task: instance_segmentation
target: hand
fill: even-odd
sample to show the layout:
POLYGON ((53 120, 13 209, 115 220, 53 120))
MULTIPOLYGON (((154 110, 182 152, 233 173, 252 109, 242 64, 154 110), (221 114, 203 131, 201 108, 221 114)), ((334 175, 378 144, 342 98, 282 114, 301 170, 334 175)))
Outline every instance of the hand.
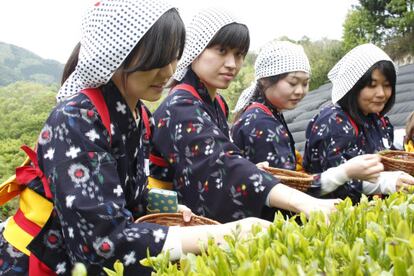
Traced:
POLYGON ((265 171, 265 168, 269 167, 269 162, 267 161, 262 161, 264 162, 260 162, 256 164, 256 167, 261 170, 264 171, 265 171))
POLYGON ((357 156, 340 165, 345 171, 345 172, 350 179, 355 179, 368 181, 374 183, 376 182, 380 174, 384 169, 383 165, 380 161, 381 159, 379 155, 375 154, 366 154, 364 155, 357 156))
POLYGON ((404 172, 399 176, 399 177, 396 183, 396 190, 399 191, 407 191, 410 189, 407 189, 413 185, 414 185, 414 177, 404 172))
POLYGON ((192 215, 194 215, 190 208, 189 209, 186 205, 178 204, 178 205, 177 211, 182 214, 184 222, 190 222, 191 220, 192 215))

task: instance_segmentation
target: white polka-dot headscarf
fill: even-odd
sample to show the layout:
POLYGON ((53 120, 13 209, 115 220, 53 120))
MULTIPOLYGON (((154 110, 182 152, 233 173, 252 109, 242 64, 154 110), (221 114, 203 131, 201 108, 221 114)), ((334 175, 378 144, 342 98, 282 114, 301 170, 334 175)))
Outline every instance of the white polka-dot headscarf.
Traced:
POLYGON ((236 19, 231 16, 228 12, 212 8, 202 10, 195 15, 186 29, 186 41, 182 57, 177 65, 177 69, 172 78, 178 81, 181 81, 188 70, 188 66, 202 53, 218 31, 223 27, 229 24, 236 22, 236 19))
POLYGON ((372 44, 369 43, 360 45, 354 48, 349 52, 332 68, 328 74, 328 77, 331 81, 333 85, 332 90, 332 102, 335 104, 346 95, 364 74, 376 63, 383 60, 392 62, 397 73, 397 68, 388 55, 383 50, 372 44))
POLYGON ((255 69, 256 79, 249 87, 242 92, 238 100, 235 108, 233 112, 238 112, 247 106, 256 89, 257 81, 260 79, 272 76, 276 76, 285 73, 301 71, 310 74, 311 70, 310 64, 307 56, 302 46, 286 41, 272 41, 263 46, 257 57, 255 64, 255 69))
POLYGON ((85 88, 92 88, 100 86, 107 83, 115 72, 145 34, 164 13, 173 7, 171 4, 163 0, 103 0, 94 5, 85 15, 82 20, 81 29, 81 46, 77 65, 75 70, 64 83, 60 89, 57 96, 57 100, 61 101, 68 97, 78 93, 85 88))

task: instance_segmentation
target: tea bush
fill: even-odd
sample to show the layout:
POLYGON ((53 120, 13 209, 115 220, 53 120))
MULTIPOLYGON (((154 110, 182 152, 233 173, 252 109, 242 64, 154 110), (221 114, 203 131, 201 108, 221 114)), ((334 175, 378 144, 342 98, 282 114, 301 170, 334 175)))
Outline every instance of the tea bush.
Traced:
POLYGON ((384 200, 378 199, 370 201, 364 196, 358 206, 352 206, 351 201, 347 199, 338 205, 338 210, 329 217, 329 224, 321 213, 314 213, 308 220, 304 215, 300 215, 301 224, 296 223, 294 218, 286 219, 280 213, 276 216, 273 224, 268 230, 264 231, 257 227, 252 227, 252 233, 248 238, 240 239, 238 231, 226 237, 227 244, 219 246, 210 240, 207 247, 203 249, 200 255, 187 254, 179 262, 181 269, 177 269, 177 264, 169 263, 167 253, 145 259, 141 263, 148 266, 152 266, 156 275, 291 275, 414 275, 414 195, 410 194, 395 193, 384 200))

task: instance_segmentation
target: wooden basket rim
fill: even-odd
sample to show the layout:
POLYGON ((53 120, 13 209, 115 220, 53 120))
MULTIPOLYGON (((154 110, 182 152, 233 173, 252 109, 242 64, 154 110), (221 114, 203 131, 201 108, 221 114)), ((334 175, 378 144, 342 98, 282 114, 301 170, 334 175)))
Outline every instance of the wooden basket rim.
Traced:
POLYGON ((398 150, 386 150, 378 153, 381 157, 383 159, 390 162, 405 164, 409 164, 414 166, 414 161, 401 159, 397 159, 387 156, 389 154, 402 154, 412 156, 414 159, 414 153, 398 150))
POLYGON ((308 181, 311 182, 313 181, 313 176, 306 173, 299 172, 290 170, 277 168, 272 167, 269 167, 265 168, 265 170, 270 173, 275 174, 277 178, 286 180, 290 180, 294 181, 296 180, 302 182, 308 181), (279 174, 280 173, 282 173, 287 174, 292 176, 280 175, 279 174))
MULTIPOLYGON (((136 223, 145 222, 148 220, 151 220, 159 218, 165 218, 165 217, 178 221, 182 221, 182 213, 154 213, 156 214, 151 214, 145 215, 139 218, 135 221, 136 223)), ((221 224, 220 222, 201 216, 195 215, 193 213, 191 220, 189 223, 190 225, 193 220, 199 220, 207 223, 204 224, 210 224, 214 225, 221 224)))

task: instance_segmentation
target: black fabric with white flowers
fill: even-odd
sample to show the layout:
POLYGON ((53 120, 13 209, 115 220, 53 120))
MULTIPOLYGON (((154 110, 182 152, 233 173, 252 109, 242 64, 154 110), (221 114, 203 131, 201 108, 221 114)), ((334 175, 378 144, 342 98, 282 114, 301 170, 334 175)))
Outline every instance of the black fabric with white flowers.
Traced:
MULTIPOLYGON (((118 89, 111 82, 101 88, 111 117, 112 142, 95 108, 85 95, 79 94, 57 106, 52 112, 39 136, 37 152, 40 166, 48 178, 54 198, 54 212, 41 232, 28 247, 43 262, 60 274, 69 274, 72 266, 76 262, 83 262, 91 275, 101 274, 103 267, 112 268, 117 258, 125 265, 125 275, 142 275, 151 272, 139 264, 139 260, 146 257, 148 247, 151 254, 158 254, 162 249, 168 231, 167 227, 145 223, 135 224, 134 220, 144 214, 147 179, 149 146, 149 142, 145 137, 145 128, 141 119, 136 121, 118 89)), ((35 180, 29 186, 44 197, 40 181, 35 180)), ((13 263, 13 258, 4 261, 5 255, 1 252, 3 263, 13 263)), ((137 111, 141 110, 138 102, 137 111)), ((1 239, 0 244, 7 243, 1 239)))
POLYGON ((229 129, 224 112, 220 108, 216 100, 212 101, 206 88, 193 71, 189 70, 182 82, 195 87, 202 100, 198 99, 189 92, 178 90, 168 96, 155 112, 154 117, 156 125, 153 137, 154 153, 163 158, 170 166, 163 168, 151 163, 151 175, 156 178, 165 181, 173 182, 174 189, 178 192, 179 200, 190 208, 196 213, 223 222, 231 221, 249 216, 255 216, 259 217, 270 189, 279 182, 272 176, 258 169, 254 164, 243 158, 239 149, 229 139, 229 129))

